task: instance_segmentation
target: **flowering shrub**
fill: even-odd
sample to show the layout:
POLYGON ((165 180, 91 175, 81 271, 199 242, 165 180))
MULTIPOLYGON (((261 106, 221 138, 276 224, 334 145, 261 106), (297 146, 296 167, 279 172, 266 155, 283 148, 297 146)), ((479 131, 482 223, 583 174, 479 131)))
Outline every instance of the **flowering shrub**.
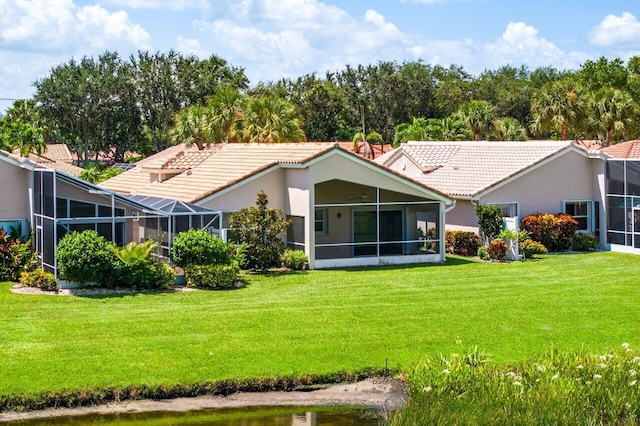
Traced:
POLYGON ((525 259, 530 259, 535 257, 536 255, 545 254, 548 252, 545 246, 538 242, 532 240, 529 238, 524 240, 519 243, 519 250, 521 254, 523 254, 525 259))
POLYGON ((626 343, 619 350, 599 355, 591 355, 583 353, 565 353, 552 349, 541 356, 515 365, 501 367, 492 364, 486 355, 475 348, 467 349, 461 354, 428 358, 420 362, 408 375, 408 385, 410 396, 408 405, 394 414, 391 425, 438 424, 498 424, 521 425, 556 424, 637 424, 640 410, 640 392, 638 376, 640 369, 640 356, 626 343))
POLYGON ((487 248, 487 252, 488 257, 492 260, 500 260, 504 258, 508 249, 507 245, 503 240, 499 239, 500 240, 493 240, 487 248))
POLYGON ((54 275, 50 273, 46 272, 40 268, 34 270, 29 272, 23 271, 20 276, 20 283, 25 286, 34 287, 47 291, 52 291, 57 289, 57 283, 54 275))
POLYGON ((2 229, 0 229, 0 281, 8 280, 11 281, 18 281, 20 274, 23 270, 32 270, 36 265, 35 253, 30 241, 24 242, 17 238, 15 238, 2 229))
POLYGON ((476 254, 479 246, 480 245, 479 238, 475 233, 463 231, 445 231, 445 238, 446 252, 449 253, 464 256, 472 256, 476 254))
POLYGON ((552 214, 535 213, 535 214, 524 217, 521 221, 522 228, 527 231, 531 239, 544 245, 548 250, 553 252, 570 250, 572 244, 573 238, 578 226, 578 222, 569 215, 565 214, 552 215, 552 214))

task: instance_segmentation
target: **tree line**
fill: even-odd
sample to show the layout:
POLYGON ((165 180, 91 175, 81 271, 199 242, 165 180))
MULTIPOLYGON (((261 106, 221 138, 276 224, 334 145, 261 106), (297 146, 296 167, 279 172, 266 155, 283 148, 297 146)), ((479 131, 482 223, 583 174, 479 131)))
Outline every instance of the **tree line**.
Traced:
POLYGON ((171 51, 167 53, 139 52, 125 60, 115 52, 106 52, 96 58, 72 59, 53 68, 47 76, 34 82, 35 94, 32 99, 16 102, 0 120, 0 147, 6 149, 39 150, 48 142, 64 142, 85 161, 102 152, 121 162, 127 150, 147 155, 177 143, 186 142, 200 147, 217 142, 253 142, 340 141, 365 138, 377 143, 399 143, 409 140, 455 140, 598 139, 607 144, 639 137, 640 58, 587 60, 575 71, 559 70, 552 67, 536 68, 504 66, 473 76, 459 66, 444 67, 420 62, 380 62, 376 64, 352 66, 322 75, 311 73, 295 78, 251 85, 242 68, 235 67, 215 55, 203 60, 171 51))

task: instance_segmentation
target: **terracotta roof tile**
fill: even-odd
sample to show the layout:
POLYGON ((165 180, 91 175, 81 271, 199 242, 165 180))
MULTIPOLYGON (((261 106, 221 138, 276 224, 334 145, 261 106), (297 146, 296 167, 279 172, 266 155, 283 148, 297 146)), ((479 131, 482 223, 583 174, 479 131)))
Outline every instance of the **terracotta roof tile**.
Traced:
POLYGON ((607 156, 612 158, 623 159, 640 159, 640 140, 634 140, 632 141, 624 142, 613 145, 602 149, 601 152, 607 156))
MULTIPOLYGON (((547 158, 571 146, 572 142, 535 141, 525 142, 408 142, 397 149, 404 153, 423 168, 424 172, 412 178, 428 186, 436 189, 450 196, 464 198, 473 196, 497 184, 547 158)), ((399 153, 395 151, 377 160, 387 165, 399 153)))
POLYGON ((38 163, 47 168, 56 170, 72 176, 79 177, 81 173, 84 169, 65 162, 58 161, 54 162, 38 163))
MULTIPOLYGON (((192 159, 202 160, 191 169, 161 182, 150 182, 149 161, 142 167, 136 167, 102 183, 101 186, 114 191, 131 195, 140 194, 178 199, 183 201, 194 202, 274 165, 302 163, 334 148, 334 143, 293 143, 291 144, 227 144, 221 145, 208 155, 200 154, 194 155, 192 159)), ((178 152, 172 151, 162 164, 177 164, 179 157, 191 157, 188 153, 178 156, 178 152)), ((151 164, 159 164, 163 156, 157 156, 151 164)))

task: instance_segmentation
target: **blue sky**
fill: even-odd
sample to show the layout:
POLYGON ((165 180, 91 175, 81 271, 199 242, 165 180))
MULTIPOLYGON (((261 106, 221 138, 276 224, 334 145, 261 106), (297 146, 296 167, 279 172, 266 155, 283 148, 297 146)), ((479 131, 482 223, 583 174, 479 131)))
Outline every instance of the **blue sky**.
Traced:
MULTIPOLYGON (((460 65, 473 75, 504 65, 553 66, 559 69, 576 69, 587 59, 602 57, 627 59, 640 53, 640 2, 634 0, 257 0, 0 0, 0 98, 24 98, 33 95, 32 82, 47 75, 52 66, 69 61, 70 57, 95 56, 107 50, 117 50, 124 58, 139 50, 166 51, 170 49, 203 57, 215 54, 244 69, 252 84, 310 73, 340 70, 347 64, 367 64, 379 61, 404 61, 421 60, 429 64, 460 65)), ((11 102, 0 100, 0 112, 11 102)))

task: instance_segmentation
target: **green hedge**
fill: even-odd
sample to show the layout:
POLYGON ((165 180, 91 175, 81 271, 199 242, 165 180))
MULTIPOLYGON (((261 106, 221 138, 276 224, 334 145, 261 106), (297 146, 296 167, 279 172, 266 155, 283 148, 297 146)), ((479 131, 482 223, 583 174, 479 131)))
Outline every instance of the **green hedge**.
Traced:
POLYGON ((184 273, 187 287, 207 289, 225 289, 234 288, 238 280, 239 271, 239 267, 236 263, 228 265, 188 265, 184 267, 184 273))

